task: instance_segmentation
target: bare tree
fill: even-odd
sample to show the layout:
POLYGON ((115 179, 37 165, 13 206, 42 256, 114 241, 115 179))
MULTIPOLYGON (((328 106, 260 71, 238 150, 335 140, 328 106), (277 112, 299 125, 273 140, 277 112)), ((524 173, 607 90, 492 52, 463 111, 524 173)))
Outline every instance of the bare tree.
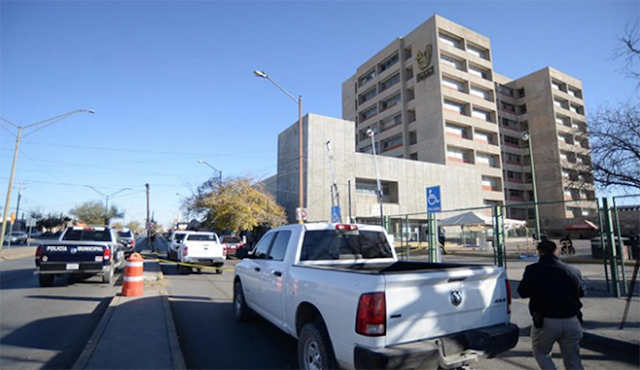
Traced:
MULTIPOLYGON (((617 187, 626 190, 640 190, 640 105, 636 96, 628 102, 614 107, 606 105, 600 108, 590 117, 589 126, 594 180, 602 187, 617 187)), ((640 36, 638 32, 638 22, 632 27, 627 27, 625 35, 619 38, 621 45, 614 53, 614 58, 621 60, 625 63, 623 71, 626 76, 636 81, 638 87, 640 87, 640 36)))

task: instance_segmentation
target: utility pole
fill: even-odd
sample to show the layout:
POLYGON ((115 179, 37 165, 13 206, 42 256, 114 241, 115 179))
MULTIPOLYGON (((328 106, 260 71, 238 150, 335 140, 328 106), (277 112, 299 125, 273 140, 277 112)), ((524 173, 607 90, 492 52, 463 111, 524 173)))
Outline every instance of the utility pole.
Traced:
MULTIPOLYGON (((19 191, 17 200, 16 215, 16 220, 18 220, 19 222, 19 217, 20 203, 24 188, 25 182, 20 182, 19 187, 19 191)), ((8 248, 12 247, 11 246, 11 236, 13 232, 13 228, 16 221, 15 220, 13 221, 12 221, 10 225, 9 230, 8 248)))
POLYGON ((17 134, 10 133, 16 137, 16 143, 9 181, 2 222, 2 225, 0 229, 0 252, 2 252, 4 242, 9 206, 10 206, 11 194, 15 172, 20 143, 23 136, 22 133, 23 129, 30 129, 35 128, 31 131, 26 133, 25 136, 30 135, 55 123, 66 118, 79 113, 84 113, 95 114, 95 110, 79 109, 54 117, 41 121, 36 122, 25 126, 19 126, 2 117, 0 119, 17 129, 17 134))
POLYGON ((381 227, 385 227, 384 221, 383 204, 383 192, 380 179, 376 154, 375 132, 370 128, 366 132, 369 137, 370 135, 372 146, 373 156, 376 175, 377 189, 379 203, 380 211, 380 215, 381 227))
POLYGON ((147 224, 151 221, 150 218, 150 188, 148 182, 146 185, 145 183, 146 193, 146 218, 147 224))

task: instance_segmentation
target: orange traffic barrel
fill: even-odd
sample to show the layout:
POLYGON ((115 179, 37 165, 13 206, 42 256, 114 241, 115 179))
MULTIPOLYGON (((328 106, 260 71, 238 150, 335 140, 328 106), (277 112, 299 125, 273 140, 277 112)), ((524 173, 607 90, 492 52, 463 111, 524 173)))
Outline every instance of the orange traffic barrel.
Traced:
POLYGON ((137 253, 133 253, 128 259, 125 266, 123 287, 121 295, 123 296, 129 297, 134 296, 141 296, 143 293, 144 277, 143 279, 144 262, 142 256, 137 253))

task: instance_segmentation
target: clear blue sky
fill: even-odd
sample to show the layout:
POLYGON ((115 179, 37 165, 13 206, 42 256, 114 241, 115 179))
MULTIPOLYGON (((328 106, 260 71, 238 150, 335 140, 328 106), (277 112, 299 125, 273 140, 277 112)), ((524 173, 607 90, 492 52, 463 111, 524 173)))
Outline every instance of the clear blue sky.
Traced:
MULTIPOLYGON (((45 211, 66 212, 76 204, 100 198, 83 184, 97 186, 104 192, 112 192, 126 186, 134 189, 112 200, 127 211, 127 219, 143 220, 145 213, 144 183, 151 183, 152 208, 161 223, 171 221, 181 197, 212 174, 208 167, 195 162, 201 157, 230 176, 249 174, 264 177, 275 173, 277 134, 297 119, 297 106, 267 82, 251 75, 254 69, 263 69, 292 93, 304 95, 305 112, 341 117, 341 85, 360 64, 397 37, 404 35, 436 13, 491 38, 495 71, 514 79, 549 65, 583 80, 587 110, 592 111, 604 103, 628 100, 635 85, 620 74, 621 62, 609 60, 626 26, 634 23, 640 11, 639 1, 499 2, 217 2, 139 1, 79 2, 16 2, 0 2, 0 116, 23 125, 79 108, 96 109, 97 115, 77 115, 23 139, 15 180, 29 182, 21 208, 27 210, 39 207, 45 211)), ((3 206, 15 139, 0 129, 0 193, 3 206)))

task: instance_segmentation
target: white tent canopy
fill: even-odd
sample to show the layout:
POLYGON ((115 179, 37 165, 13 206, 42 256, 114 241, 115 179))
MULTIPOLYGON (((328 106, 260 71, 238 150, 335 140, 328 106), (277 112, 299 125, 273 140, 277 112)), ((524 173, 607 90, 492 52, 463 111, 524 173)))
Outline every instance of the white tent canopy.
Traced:
MULTIPOLYGON (((465 213, 440 220, 438 220, 437 224, 444 227, 449 226, 476 226, 493 227, 493 220, 491 216, 480 213, 478 212, 470 211, 465 213)), ((506 229, 516 228, 525 226, 525 221, 504 218, 504 225, 506 229)))

